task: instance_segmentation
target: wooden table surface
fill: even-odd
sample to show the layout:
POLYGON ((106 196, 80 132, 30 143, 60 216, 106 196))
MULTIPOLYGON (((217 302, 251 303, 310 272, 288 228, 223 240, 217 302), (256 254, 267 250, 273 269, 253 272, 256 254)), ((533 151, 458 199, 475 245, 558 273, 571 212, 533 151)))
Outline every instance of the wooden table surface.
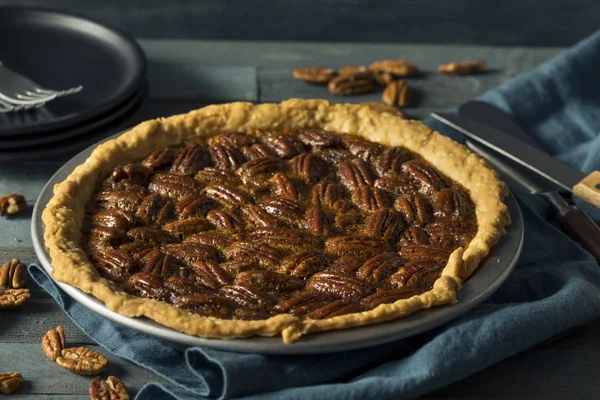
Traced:
MULTIPOLYGON (((431 110, 456 106, 498 85, 519 73, 533 68, 562 50, 557 48, 518 48, 418 45, 316 44, 252 42, 233 42, 140 40, 149 60, 148 79, 150 86, 149 98, 131 119, 131 124, 150 118, 183 112, 209 103, 242 100, 256 102, 280 101, 291 97, 340 99, 331 97, 325 88, 304 84, 291 79, 290 68, 300 66, 328 65, 336 67, 366 64, 378 59, 402 57, 416 62, 424 72, 421 77, 409 80, 417 93, 415 106, 406 110, 410 117, 422 118, 431 110), (443 76, 433 72, 438 64, 450 61, 480 57, 488 62, 489 73, 468 77, 443 76)), ((596 321, 555 341, 513 356, 470 377, 428 394, 427 399, 527 398, 538 399, 562 399, 566 397, 586 399, 600 398, 600 321, 596 321)), ((20 308, 0 312, 0 371, 20 371, 27 380, 15 399, 86 399, 90 379, 66 372, 46 359, 39 346, 45 331, 63 325, 71 343, 99 348, 70 321, 49 296, 39 289, 33 289, 33 298, 20 308)), ((30 223, 31 209, 43 185, 67 158, 34 161, 26 164, 9 163, 0 166, 0 194, 18 192, 26 197, 29 207, 27 211, 17 216, 0 220, 0 259, 19 258, 27 264, 36 261, 30 237, 30 223)), ((122 378, 133 393, 146 383, 159 378, 141 368, 108 355, 112 366, 112 373, 122 378)), ((379 99, 379 93, 342 99, 353 103, 379 99)))

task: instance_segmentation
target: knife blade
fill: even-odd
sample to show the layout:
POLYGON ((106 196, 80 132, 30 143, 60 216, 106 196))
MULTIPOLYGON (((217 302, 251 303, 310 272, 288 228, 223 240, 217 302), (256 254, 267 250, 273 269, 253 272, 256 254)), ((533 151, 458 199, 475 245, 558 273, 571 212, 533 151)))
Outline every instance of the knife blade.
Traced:
POLYGON ((454 115, 430 113, 432 117, 454 128, 467 136, 531 170, 567 191, 600 209, 600 171, 595 171, 586 176, 583 172, 568 166, 553 158, 548 154, 521 140, 499 130, 466 118, 454 115))

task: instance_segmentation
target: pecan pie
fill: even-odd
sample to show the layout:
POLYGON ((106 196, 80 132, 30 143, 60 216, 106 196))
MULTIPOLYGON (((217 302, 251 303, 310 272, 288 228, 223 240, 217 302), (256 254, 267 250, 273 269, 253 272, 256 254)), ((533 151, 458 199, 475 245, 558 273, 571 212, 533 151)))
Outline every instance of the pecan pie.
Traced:
POLYGON ((510 219, 503 200, 508 190, 481 158, 417 121, 403 120, 388 113, 379 113, 364 105, 332 104, 324 100, 291 100, 277 104, 236 103, 210 106, 184 115, 144 122, 120 137, 98 146, 88 159, 55 188, 55 195, 44 210, 45 239, 54 267, 54 277, 102 300, 110 309, 130 317, 145 316, 167 326, 192 335, 225 338, 280 335, 289 343, 310 332, 347 328, 395 319, 425 308, 455 302, 458 289, 498 241, 510 219))

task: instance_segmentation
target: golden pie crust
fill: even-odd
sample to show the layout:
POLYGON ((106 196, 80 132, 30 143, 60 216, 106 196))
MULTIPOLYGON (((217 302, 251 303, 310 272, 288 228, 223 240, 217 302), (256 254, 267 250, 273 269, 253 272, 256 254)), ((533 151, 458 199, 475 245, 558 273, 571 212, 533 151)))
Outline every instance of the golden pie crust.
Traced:
POLYGON ((510 222, 510 216, 503 201, 508 193, 507 187, 481 157, 471 152, 467 148, 432 130, 419 121, 404 120, 387 113, 378 113, 365 105, 333 104, 328 101, 291 99, 278 104, 255 105, 242 102, 208 106, 185 114, 143 122, 119 137, 102 144, 62 182, 54 187, 54 195, 43 212, 45 227, 45 242, 54 268, 52 275, 56 280, 74 286, 104 302, 109 309, 128 317, 147 317, 161 324, 187 334, 210 338, 238 338, 256 335, 271 336, 281 334, 287 344, 310 332, 349 328, 401 318, 422 309, 456 302, 456 291, 460 289, 464 281, 475 272, 482 260, 505 232, 505 228, 510 222), (429 291, 366 311, 317 320, 309 319, 302 320, 290 314, 280 314, 264 320, 233 320, 199 316, 164 302, 130 295, 111 281, 101 277, 80 245, 86 204, 94 192, 96 183, 119 165, 140 160, 156 149, 178 145, 189 139, 213 135, 225 131, 245 132, 259 129, 288 128, 318 128, 342 134, 354 134, 385 145, 402 146, 418 154, 441 172, 470 191, 478 225, 477 232, 467 248, 458 248, 450 256, 440 276, 429 291))

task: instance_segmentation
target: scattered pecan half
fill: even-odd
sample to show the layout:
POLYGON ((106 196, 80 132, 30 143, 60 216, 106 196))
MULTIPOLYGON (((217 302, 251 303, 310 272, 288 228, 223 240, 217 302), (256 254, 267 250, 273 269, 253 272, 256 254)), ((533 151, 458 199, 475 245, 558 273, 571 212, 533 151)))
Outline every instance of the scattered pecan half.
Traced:
POLYGON ((344 96, 367 93, 372 91, 374 86, 372 74, 367 73, 356 73, 358 74, 344 76, 340 76, 330 81, 328 85, 329 92, 335 95, 340 95, 344 96))
POLYGON ((4 287, 10 289, 17 289, 24 288, 26 285, 28 276, 25 264, 21 263, 19 259, 14 258, 4 263, 0 268, 0 287, 4 287))
POLYGON ((100 376, 96 376, 91 382, 89 392, 90 396, 90 400, 129 400, 127 389, 123 382, 114 376, 109 376, 106 380, 102 380, 100 376))
POLYGON ((26 203, 25 199, 22 195, 18 194, 11 194, 0 197, 0 216, 4 216, 8 214, 15 214, 20 212, 26 208, 26 203))
POLYGON ((370 70, 376 72, 380 71, 389 73, 395 76, 402 77, 406 77, 414 75, 418 72, 417 66, 413 63, 405 60, 399 59, 388 59, 390 60, 377 61, 372 63, 369 67, 370 70))
POLYGON ((382 97, 382 101, 386 104, 391 106, 395 106, 402 107, 408 106, 411 100, 412 90, 410 86, 403 80, 398 80, 388 84, 384 90, 382 97))
POLYGON ((481 60, 471 60, 469 61, 465 61, 445 64, 438 66, 438 71, 442 73, 454 75, 467 75, 476 73, 482 70, 485 66, 485 61, 481 60))
POLYGON ((65 347, 65 338, 63 328, 59 325, 56 329, 52 329, 47 332, 43 338, 42 343, 42 348, 45 354, 50 360, 54 361, 60 356, 62 351, 65 347))
POLYGON ((336 71, 332 68, 320 67, 306 67, 302 68, 297 68, 292 71, 294 78, 308 83, 319 84, 325 84, 329 83, 332 79, 336 77, 337 75, 336 71))
POLYGON ((21 374, 16 372, 6 372, 4 373, 0 373, 0 394, 9 394, 13 393, 17 391, 21 388, 23 382, 23 378, 21 374))
POLYGON ((369 70, 364 66, 346 66, 339 69, 338 72, 339 75, 342 76, 354 75, 358 73, 369 73, 369 70))
POLYGON ((61 367, 79 375, 96 375, 104 370, 108 364, 108 359, 101 354, 91 349, 82 346, 82 347, 62 349, 60 356, 56 358, 56 363, 61 367))
POLYGON ((31 294, 29 289, 22 288, 20 289, 10 289, 0 290, 0 309, 4 309, 15 308, 21 306, 26 300, 30 298, 31 294))

